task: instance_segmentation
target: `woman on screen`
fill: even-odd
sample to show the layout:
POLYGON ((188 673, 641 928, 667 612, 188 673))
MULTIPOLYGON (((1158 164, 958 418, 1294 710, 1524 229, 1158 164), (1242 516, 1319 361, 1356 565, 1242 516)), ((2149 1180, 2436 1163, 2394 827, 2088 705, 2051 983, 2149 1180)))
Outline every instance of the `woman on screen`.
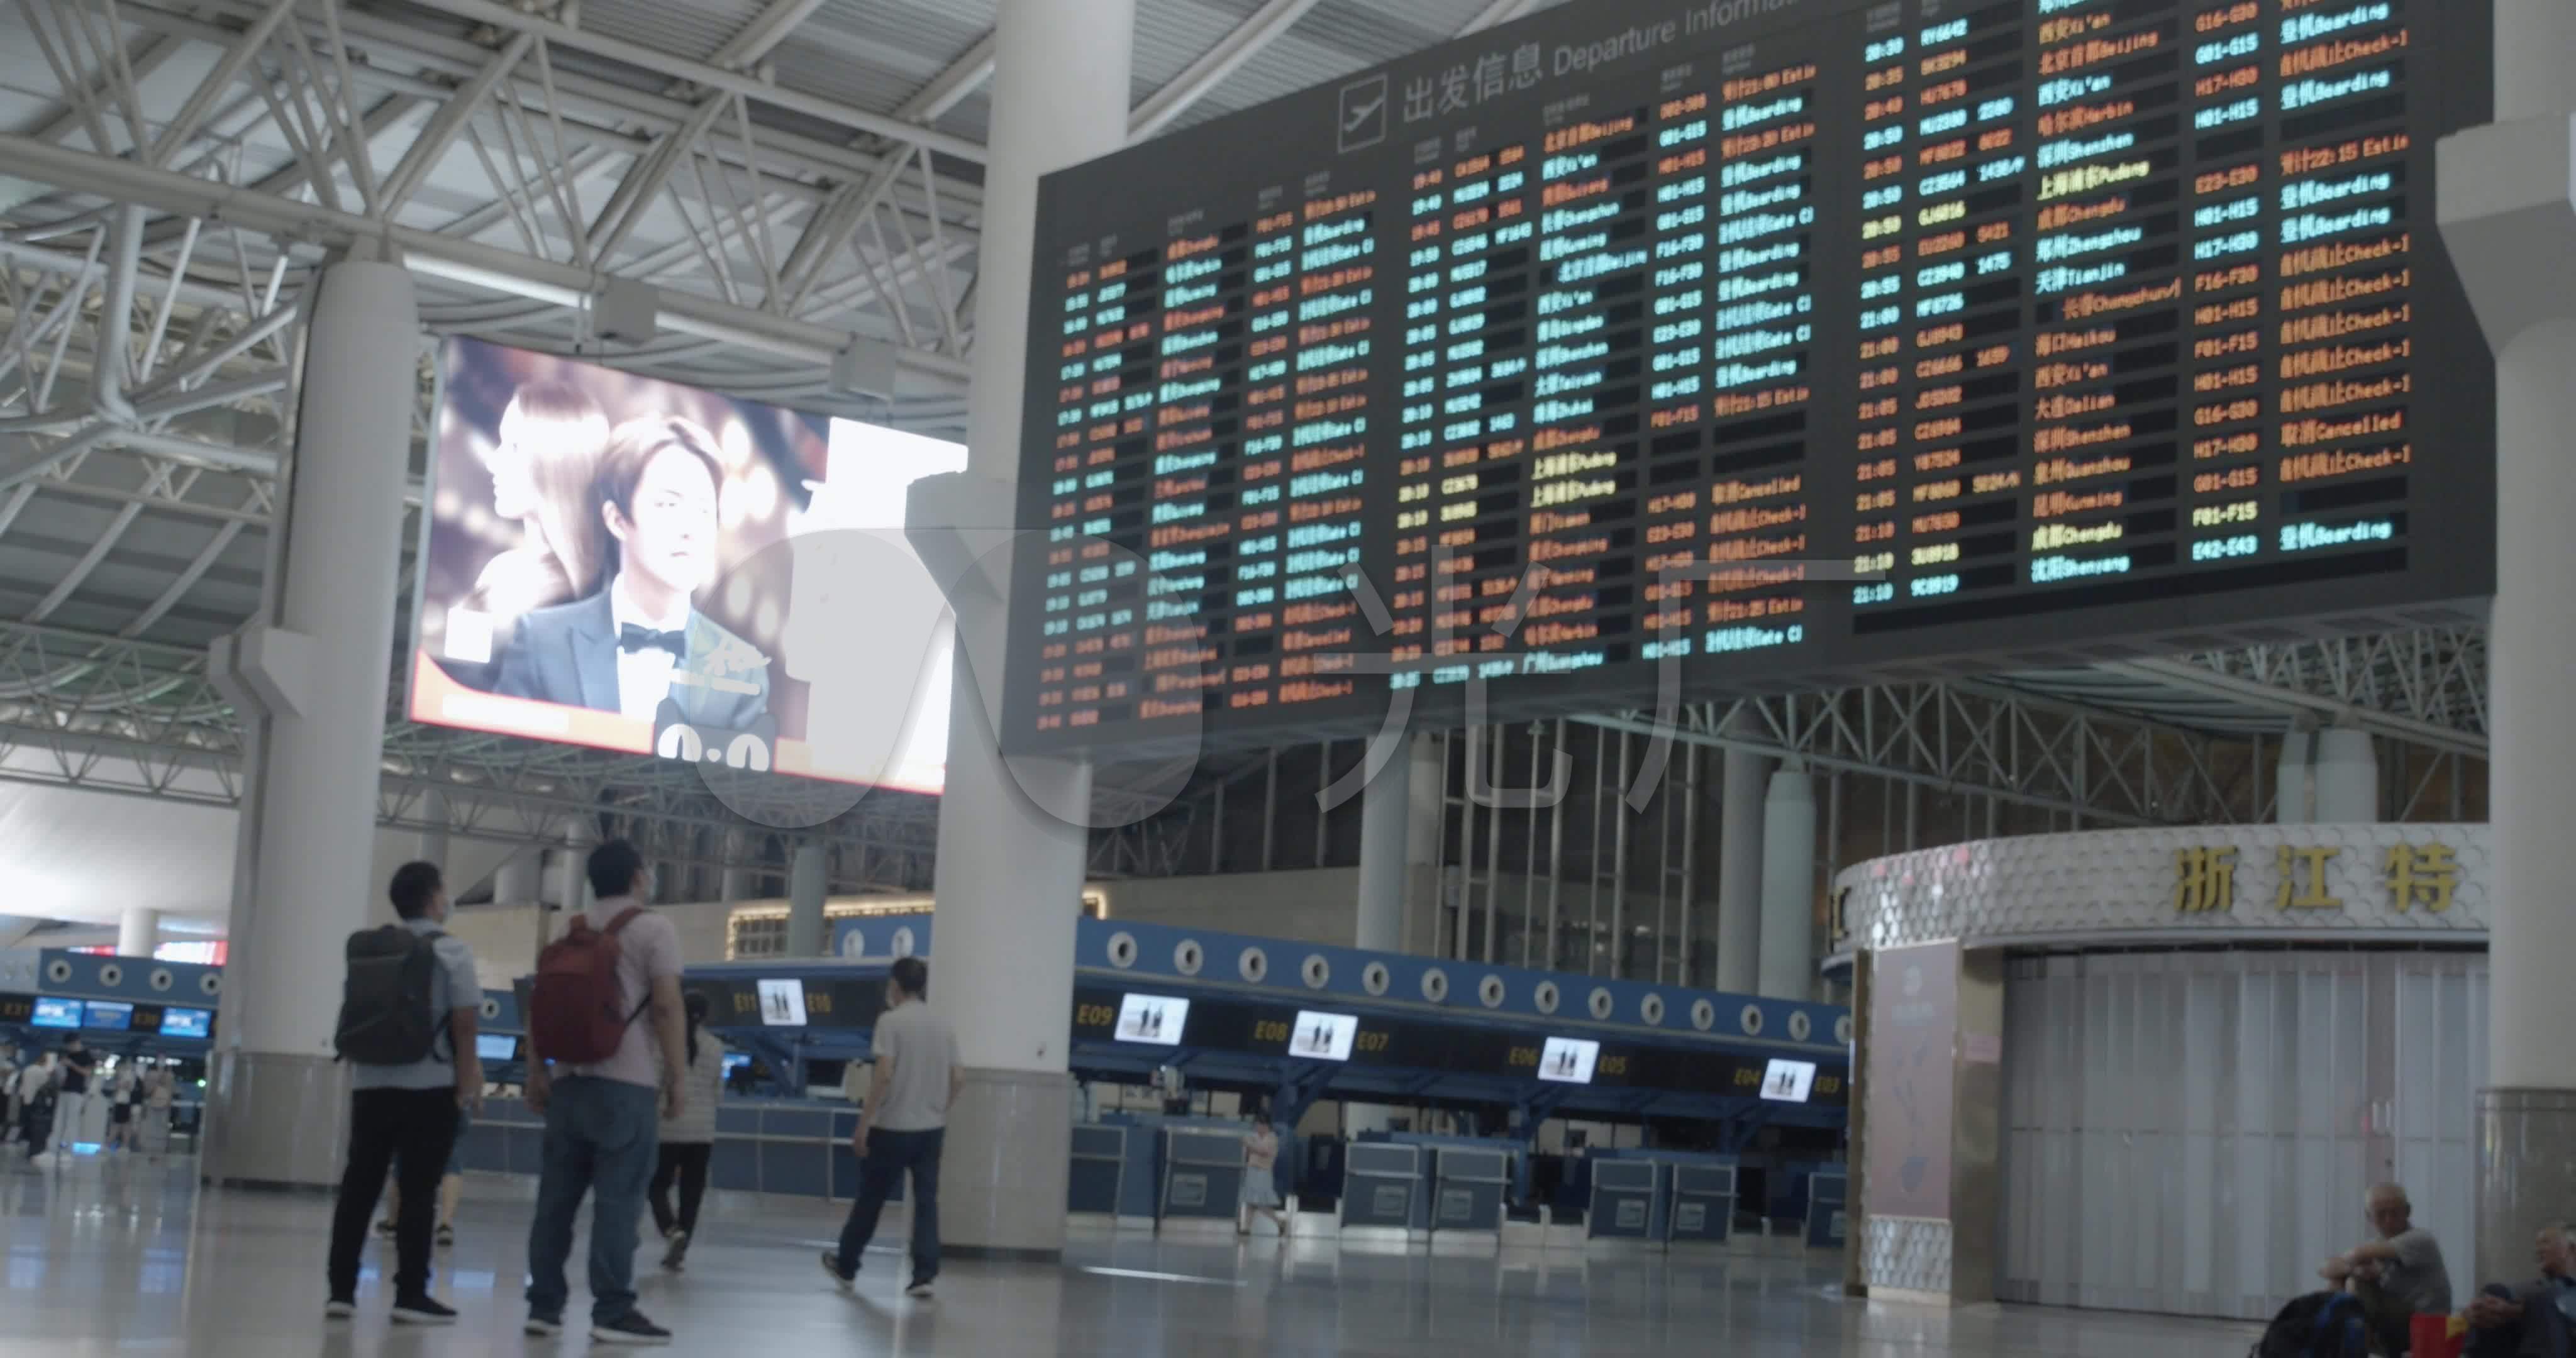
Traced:
POLYGON ((483 455, 492 482, 494 514, 521 524, 523 545, 501 553, 482 569, 466 605, 504 626, 520 614, 581 598, 596 589, 605 551, 602 526, 592 506, 591 487, 610 438, 610 425, 600 405, 581 390, 562 382, 531 382, 519 388, 500 420, 497 440, 483 455))

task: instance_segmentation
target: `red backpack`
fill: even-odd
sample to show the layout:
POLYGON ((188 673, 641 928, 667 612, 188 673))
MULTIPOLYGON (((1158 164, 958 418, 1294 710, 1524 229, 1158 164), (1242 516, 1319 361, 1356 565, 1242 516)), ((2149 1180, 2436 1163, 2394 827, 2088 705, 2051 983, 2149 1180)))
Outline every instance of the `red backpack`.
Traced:
POLYGON ((627 1028, 642 1014, 650 999, 630 1012, 625 1008, 618 977, 621 949, 617 934, 642 911, 642 907, 630 907, 615 917, 603 931, 591 928, 586 914, 574 914, 569 932, 540 952, 527 1018, 529 1036, 537 1053, 547 1062, 589 1065, 608 1060, 616 1054, 627 1028))

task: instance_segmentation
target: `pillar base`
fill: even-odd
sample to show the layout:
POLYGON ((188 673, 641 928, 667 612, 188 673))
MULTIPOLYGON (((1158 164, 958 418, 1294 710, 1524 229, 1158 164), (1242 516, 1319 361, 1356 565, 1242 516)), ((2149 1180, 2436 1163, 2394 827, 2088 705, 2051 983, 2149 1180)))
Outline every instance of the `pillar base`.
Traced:
POLYGON ((1073 1079, 1068 1073, 968 1068, 956 1105, 951 1110, 944 1144, 940 1220, 943 1256, 1048 1263, 1060 1260, 1065 1239, 1073 1079))
POLYGON ((344 1064, 322 1056, 236 1051, 219 1056, 209 1093, 201 1171, 204 1181, 218 1186, 294 1191, 326 1191, 336 1188, 341 1175, 348 1126, 349 1086, 344 1064))
POLYGON ((2478 1137, 2476 1277, 2481 1283, 2518 1279, 2529 1273, 2533 1236, 2541 1226, 2565 1219, 2568 1203, 2576 1200, 2576 1090, 2495 1088, 2478 1091, 2478 1137))

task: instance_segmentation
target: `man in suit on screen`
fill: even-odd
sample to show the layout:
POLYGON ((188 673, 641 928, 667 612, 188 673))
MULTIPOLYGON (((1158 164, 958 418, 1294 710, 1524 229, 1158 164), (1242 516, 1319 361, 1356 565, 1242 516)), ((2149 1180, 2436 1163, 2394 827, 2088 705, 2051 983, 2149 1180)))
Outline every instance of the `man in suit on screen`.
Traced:
POLYGON ((767 713, 769 658, 695 609, 692 598, 716 574, 718 543, 718 499, 724 476, 711 433, 678 416, 631 420, 614 431, 591 495, 615 548, 615 570, 604 586, 583 600, 522 614, 501 659, 496 693, 658 721, 666 699, 676 708, 676 722, 714 732, 752 730, 767 713))

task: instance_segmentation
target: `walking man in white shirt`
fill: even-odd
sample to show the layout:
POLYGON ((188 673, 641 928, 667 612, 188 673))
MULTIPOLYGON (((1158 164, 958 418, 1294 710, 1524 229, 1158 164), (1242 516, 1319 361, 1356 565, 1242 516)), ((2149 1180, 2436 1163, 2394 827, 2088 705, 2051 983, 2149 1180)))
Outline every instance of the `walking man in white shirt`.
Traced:
POLYGON ((903 1173, 909 1172, 912 1219, 910 1297, 929 1299, 939 1267, 938 1190, 945 1121, 962 1082, 954 1031, 927 1003, 927 965, 916 956, 894 961, 887 986, 888 1007, 872 1031, 873 1083, 854 1136, 854 1151, 860 1158, 860 1188, 836 1250, 822 1252, 824 1271, 846 1290, 852 1285, 883 1208, 903 1173))

